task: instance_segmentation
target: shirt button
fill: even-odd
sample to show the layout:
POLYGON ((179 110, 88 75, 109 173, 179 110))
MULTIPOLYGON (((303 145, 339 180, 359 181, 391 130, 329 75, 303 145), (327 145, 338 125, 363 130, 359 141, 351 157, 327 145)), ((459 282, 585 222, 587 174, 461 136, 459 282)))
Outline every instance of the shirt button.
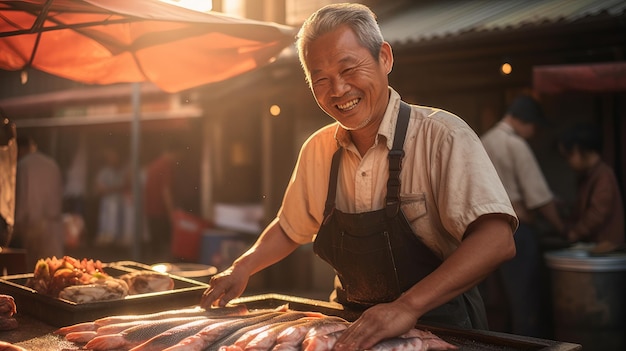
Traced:
POLYGON ((364 177, 368 174, 366 172, 362 172, 361 175, 362 176, 364 177))

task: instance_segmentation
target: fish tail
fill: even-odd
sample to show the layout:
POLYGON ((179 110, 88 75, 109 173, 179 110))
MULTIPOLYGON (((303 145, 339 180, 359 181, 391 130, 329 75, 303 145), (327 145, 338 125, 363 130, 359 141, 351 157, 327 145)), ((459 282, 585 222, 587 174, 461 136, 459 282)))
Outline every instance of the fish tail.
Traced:
POLYGON ((65 335, 71 332, 90 331, 94 331, 97 329, 96 325, 92 322, 84 322, 86 323, 81 323, 68 326, 57 329, 54 333, 55 334, 61 335, 65 335))
POLYGON ((122 335, 118 334, 113 334, 109 335, 98 336, 89 341, 84 347, 85 349, 100 350, 110 350, 120 348, 126 344, 126 341, 122 335))
POLYGON ((97 336, 97 332, 95 331, 81 331, 77 332, 73 332, 67 333, 64 338, 68 341, 81 343, 85 343, 91 340, 97 336))

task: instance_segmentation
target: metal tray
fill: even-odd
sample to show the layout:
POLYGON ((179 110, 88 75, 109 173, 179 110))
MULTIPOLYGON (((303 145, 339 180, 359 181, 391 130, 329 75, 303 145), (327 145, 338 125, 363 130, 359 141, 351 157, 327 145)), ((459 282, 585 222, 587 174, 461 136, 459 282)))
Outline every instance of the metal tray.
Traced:
MULTIPOLYGON (((173 290, 153 293, 130 295, 122 299, 102 301, 78 304, 74 302, 41 294, 25 285, 28 278, 33 278, 33 273, 0 277, 0 293, 10 295, 14 297, 19 313, 26 313, 48 324, 58 327, 94 320, 102 317, 121 314, 141 314, 197 305, 204 290, 209 286, 205 283, 171 274, 175 284, 173 290)), ((151 270, 150 266, 141 263, 130 261, 122 261, 104 264, 106 273, 114 277, 139 270, 151 270)))
MULTIPOLYGON (((573 351, 582 350, 582 345, 502 333, 477 330, 469 330, 447 327, 426 323, 417 325, 418 328, 428 330, 435 334, 444 340, 459 347, 459 351, 487 350, 494 351, 509 351, 530 350, 553 351, 573 351)), ((249 309, 273 308, 287 303, 291 309, 305 311, 314 311, 330 315, 338 316, 350 321, 357 320, 359 312, 345 309, 339 304, 311 299, 278 294, 264 294, 244 297, 232 300, 230 304, 243 304, 249 309)))

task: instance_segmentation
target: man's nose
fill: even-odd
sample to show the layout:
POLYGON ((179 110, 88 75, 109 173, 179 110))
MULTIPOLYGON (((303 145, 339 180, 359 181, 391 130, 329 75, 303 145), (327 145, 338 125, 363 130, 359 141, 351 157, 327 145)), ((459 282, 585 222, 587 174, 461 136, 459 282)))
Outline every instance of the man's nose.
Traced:
POLYGON ((331 93, 333 97, 339 97, 343 96, 346 92, 350 90, 350 85, 343 79, 339 77, 332 80, 331 89, 331 93))

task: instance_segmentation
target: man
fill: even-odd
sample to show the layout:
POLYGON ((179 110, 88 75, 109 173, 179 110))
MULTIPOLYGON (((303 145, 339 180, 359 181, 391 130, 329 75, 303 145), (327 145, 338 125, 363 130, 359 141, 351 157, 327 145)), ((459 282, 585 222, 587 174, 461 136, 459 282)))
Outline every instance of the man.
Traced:
POLYGON ((16 171, 15 225, 14 229, 16 245, 22 247, 26 250, 26 259, 28 267, 34 268, 38 259, 56 256, 63 257, 64 253, 64 237, 62 217, 63 185, 60 168, 54 159, 38 151, 37 145, 33 139, 27 136, 18 136, 17 140, 18 150, 18 161, 16 171))
POLYGON ((495 276, 489 279, 499 279, 509 304, 508 308, 510 316, 510 330, 505 330, 516 334, 538 337, 542 336, 541 315, 542 310, 541 301, 542 289, 540 271, 541 260, 537 230, 533 227, 534 221, 534 212, 539 212, 560 233, 563 227, 553 196, 529 145, 526 141, 534 136, 538 127, 546 122, 541 106, 533 97, 522 95, 513 101, 501 121, 482 136, 482 142, 497 171, 508 194, 520 222, 519 227, 515 233, 516 257, 502 265, 495 276))
POLYGON ((222 305, 243 292, 250 275, 284 258, 300 245, 314 242, 314 251, 334 267, 339 279, 334 299, 348 307, 365 311, 342 335, 334 348, 342 350, 366 350, 384 338, 397 336, 414 327, 418 319, 435 321, 466 328, 486 328, 483 306, 475 287, 489 272, 514 255, 512 232, 516 227, 517 219, 505 192, 477 136, 461 119, 441 110, 404 104, 397 93, 388 86, 388 75, 394 65, 390 44, 384 42, 373 13, 365 6, 358 4, 334 4, 320 9, 304 23, 297 39, 300 60, 318 106, 337 121, 314 133, 304 144, 277 217, 263 232, 256 243, 225 271, 213 277, 201 301, 201 306, 222 305))

